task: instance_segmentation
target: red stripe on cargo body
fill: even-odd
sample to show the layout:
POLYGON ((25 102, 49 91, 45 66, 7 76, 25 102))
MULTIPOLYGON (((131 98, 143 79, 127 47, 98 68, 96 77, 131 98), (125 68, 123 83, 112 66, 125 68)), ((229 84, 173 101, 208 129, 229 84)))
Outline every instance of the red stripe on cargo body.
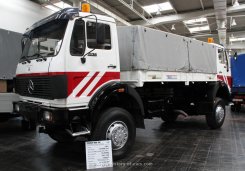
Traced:
POLYGON ((88 87, 97 76, 99 73, 100 72, 96 72, 90 79, 86 84, 78 93, 76 96, 77 97, 81 96, 81 95, 88 87))
POLYGON ((120 78, 120 72, 106 72, 99 81, 89 93, 88 96, 91 96, 95 91, 95 90, 103 84, 111 80, 121 79, 120 78))

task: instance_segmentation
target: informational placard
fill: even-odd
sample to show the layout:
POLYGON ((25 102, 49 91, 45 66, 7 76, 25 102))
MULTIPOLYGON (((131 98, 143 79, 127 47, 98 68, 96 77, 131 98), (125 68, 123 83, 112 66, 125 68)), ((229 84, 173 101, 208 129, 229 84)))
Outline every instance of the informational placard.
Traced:
POLYGON ((86 149, 86 165, 87 169, 91 169, 104 168, 113 167, 112 152, 111 140, 104 140, 102 141, 89 141, 85 143, 86 149))

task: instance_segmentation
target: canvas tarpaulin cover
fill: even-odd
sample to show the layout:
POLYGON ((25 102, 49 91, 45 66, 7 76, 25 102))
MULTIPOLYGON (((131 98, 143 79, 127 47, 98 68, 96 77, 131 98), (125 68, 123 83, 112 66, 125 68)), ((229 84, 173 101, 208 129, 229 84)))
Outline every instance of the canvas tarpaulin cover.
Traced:
POLYGON ((122 27, 118 27, 119 51, 121 69, 122 71, 143 70, 161 71, 174 72, 184 72, 207 73, 217 73, 216 58, 216 47, 210 44, 196 40, 181 36, 141 26, 124 26, 122 27))

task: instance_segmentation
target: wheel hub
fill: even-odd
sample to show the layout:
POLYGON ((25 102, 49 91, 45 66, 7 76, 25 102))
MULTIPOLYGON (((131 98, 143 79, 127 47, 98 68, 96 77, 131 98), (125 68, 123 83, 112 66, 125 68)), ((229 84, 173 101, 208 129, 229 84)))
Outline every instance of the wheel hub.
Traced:
POLYGON ((121 121, 114 121, 108 128, 106 134, 106 138, 107 140, 111 140, 112 144, 113 150, 117 150, 122 148, 126 143, 128 139, 128 129, 125 123, 121 121))
POLYGON ((218 105, 215 112, 217 120, 219 122, 221 122, 223 120, 225 113, 225 111, 223 107, 219 105, 219 107, 218 105))

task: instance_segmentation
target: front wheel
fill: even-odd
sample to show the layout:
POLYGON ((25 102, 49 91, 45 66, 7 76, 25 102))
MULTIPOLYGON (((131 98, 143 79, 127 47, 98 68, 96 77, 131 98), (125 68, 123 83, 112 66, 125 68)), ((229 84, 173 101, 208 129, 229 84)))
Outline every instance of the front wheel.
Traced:
POLYGON ((111 140, 113 153, 113 158, 116 160, 122 158, 129 152, 133 145, 135 141, 136 131, 134 120, 131 114, 122 108, 114 107, 104 111, 100 117, 96 125, 92 134, 92 140, 98 141, 99 140, 111 140))
POLYGON ((213 106, 213 110, 212 113, 206 115, 206 119, 207 123, 210 128, 215 129, 219 128, 223 125, 225 118, 226 112, 225 108, 225 104, 223 100, 220 98, 216 98, 213 106))

